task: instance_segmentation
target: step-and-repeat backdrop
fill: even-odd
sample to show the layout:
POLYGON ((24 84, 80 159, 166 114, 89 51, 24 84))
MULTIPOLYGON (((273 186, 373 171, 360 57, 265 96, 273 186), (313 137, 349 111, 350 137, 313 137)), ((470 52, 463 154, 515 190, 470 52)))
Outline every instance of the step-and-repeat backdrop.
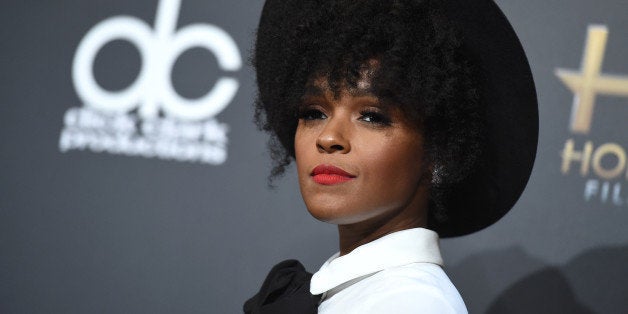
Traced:
MULTIPOLYGON (((257 131, 252 122, 253 76, 248 60, 262 1, 218 0, 69 1, 8 1, 1 6, 0 19, 0 313, 239 313, 244 300, 256 292, 269 268, 282 259, 299 258, 311 272, 338 249, 335 228, 309 218, 300 198, 293 169, 273 189, 266 188, 270 162, 265 146, 266 136, 257 131)), ((536 80, 540 104, 540 151, 529 186, 514 209, 500 223, 471 236, 441 241, 448 271, 472 313, 627 313, 628 305, 628 1, 542 0, 515 1, 497 0, 524 42, 536 80)))

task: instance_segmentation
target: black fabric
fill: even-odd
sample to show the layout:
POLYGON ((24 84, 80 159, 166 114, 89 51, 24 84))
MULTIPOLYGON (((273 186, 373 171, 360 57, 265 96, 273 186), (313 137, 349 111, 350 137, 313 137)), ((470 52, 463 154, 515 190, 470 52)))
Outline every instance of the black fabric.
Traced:
POLYGON ((259 292, 254 296, 245 302, 243 309, 245 314, 304 314, 317 313, 318 304, 320 299, 320 295, 313 295, 309 292, 310 282, 312 274, 306 271, 302 264, 298 261, 294 260, 286 260, 274 266, 266 278, 259 292))

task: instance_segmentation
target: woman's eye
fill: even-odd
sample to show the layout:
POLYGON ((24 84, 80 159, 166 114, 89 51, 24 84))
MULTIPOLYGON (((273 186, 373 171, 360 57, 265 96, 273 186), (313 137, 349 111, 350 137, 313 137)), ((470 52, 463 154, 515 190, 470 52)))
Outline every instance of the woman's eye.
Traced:
POLYGON ((383 126, 390 125, 391 123, 390 118, 386 115, 382 113, 370 111, 365 111, 367 112, 361 112, 360 120, 370 123, 383 126))
POLYGON ((304 120, 307 121, 313 120, 324 119, 326 118, 326 116, 322 111, 315 109, 306 109, 300 113, 299 118, 304 120))

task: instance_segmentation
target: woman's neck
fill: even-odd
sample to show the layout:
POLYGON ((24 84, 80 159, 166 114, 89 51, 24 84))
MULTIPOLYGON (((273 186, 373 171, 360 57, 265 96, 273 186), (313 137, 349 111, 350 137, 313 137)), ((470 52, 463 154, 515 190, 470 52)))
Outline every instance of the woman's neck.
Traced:
POLYGON ((362 245, 370 242, 397 231, 420 227, 427 227, 427 216, 426 211, 422 214, 418 215, 414 213, 410 216, 402 214, 389 217, 374 217, 378 219, 373 219, 353 224, 343 225, 338 225, 339 238, 340 256, 348 254, 356 248, 362 245))

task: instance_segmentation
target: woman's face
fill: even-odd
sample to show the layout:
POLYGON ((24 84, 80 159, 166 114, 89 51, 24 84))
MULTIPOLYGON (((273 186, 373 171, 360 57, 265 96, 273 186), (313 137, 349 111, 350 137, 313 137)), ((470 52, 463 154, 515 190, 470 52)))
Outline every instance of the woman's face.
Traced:
POLYGON ((429 179, 429 167, 424 160, 423 137, 417 127, 407 120, 399 108, 382 104, 368 89, 368 81, 360 80, 357 88, 343 88, 336 99, 323 79, 311 85, 302 101, 299 121, 295 136, 295 154, 301 192, 309 212, 319 220, 340 225, 347 225, 370 221, 389 221, 396 216, 405 216, 416 220, 418 216, 426 213, 429 179))

